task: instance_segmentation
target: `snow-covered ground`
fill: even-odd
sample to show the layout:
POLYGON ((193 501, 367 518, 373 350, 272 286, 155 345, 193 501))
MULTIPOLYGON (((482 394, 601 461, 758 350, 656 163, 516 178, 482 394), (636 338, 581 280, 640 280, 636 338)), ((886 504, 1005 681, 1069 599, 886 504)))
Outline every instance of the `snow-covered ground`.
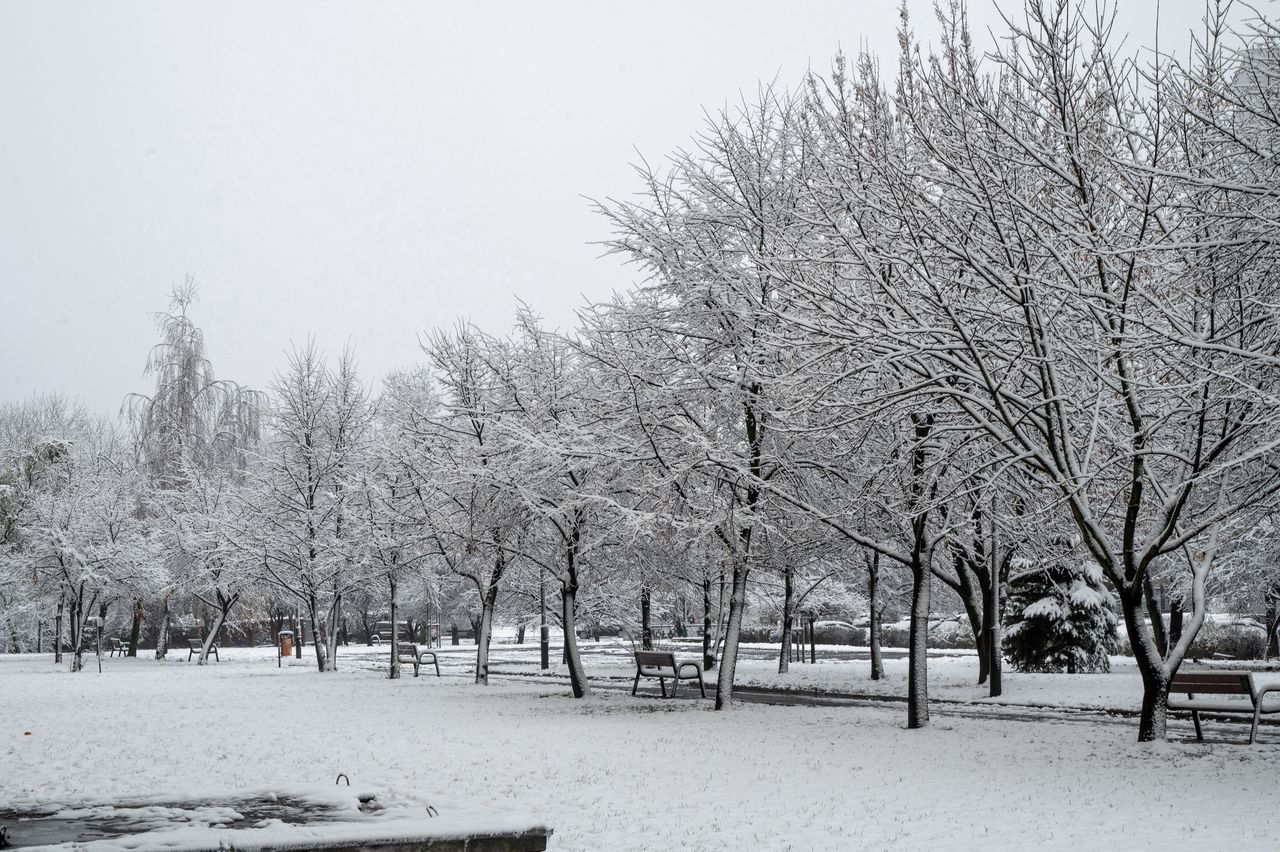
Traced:
MULTIPOLYGON (((709 701, 669 701, 604 689, 577 701, 558 683, 511 677, 477 688, 466 673, 472 647, 442 648, 444 676, 386 681, 375 649, 342 650, 337 674, 318 675, 309 657, 278 669, 270 649, 227 649, 218 665, 115 658, 73 676, 44 656, 0 655, 0 802, 250 789, 306 782, 328 782, 343 771, 357 784, 380 784, 475 800, 544 820, 556 829, 550 849, 983 849, 1065 848, 1271 849, 1280 833, 1276 804, 1280 733, 1268 727, 1257 747, 1225 742, 1137 745, 1132 721, 970 719, 939 714, 929 730, 906 731, 903 707, 791 707, 743 704, 726 713, 712 712, 709 701)), ((1010 699, 1106 707, 1136 704, 1137 674, 1122 669, 1113 674, 1084 677, 1008 675, 1010 699)), ((865 661, 820 662, 779 678, 772 660, 747 660, 742 680, 867 692, 865 661)), ((932 691, 942 697, 977 698, 971 654, 931 659, 932 691)), ((603 644, 588 653, 588 671, 597 676, 628 676, 625 646, 603 644)), ((498 646, 496 670, 536 669, 536 647, 498 646)), ((874 688, 901 692, 905 661, 890 661, 890 677, 874 688)))

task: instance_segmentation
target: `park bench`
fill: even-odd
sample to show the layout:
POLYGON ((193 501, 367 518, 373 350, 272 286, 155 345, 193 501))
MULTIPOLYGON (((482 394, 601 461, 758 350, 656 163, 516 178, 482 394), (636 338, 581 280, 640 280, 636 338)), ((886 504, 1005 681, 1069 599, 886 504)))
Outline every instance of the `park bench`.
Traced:
MULTIPOLYGON (((188 662, 192 659, 195 654, 201 652, 203 644, 201 639, 188 639, 189 649, 188 662)), ((220 662, 218 654, 218 646, 216 642, 210 645, 210 653, 215 659, 220 662)))
POLYGON ((129 649, 129 643, 123 642, 118 638, 110 638, 110 649, 109 656, 115 657, 117 653, 122 657, 126 655, 129 649))
POLYGON ((633 684, 632 696, 636 693, 641 676, 659 679, 663 697, 667 697, 665 682, 669 677, 673 682, 671 697, 674 697, 680 680, 697 680, 702 697, 706 697, 705 688, 702 679, 702 667, 696 662, 677 662, 672 652, 642 651, 634 651, 637 669, 633 684))
POLYGON ((1270 699, 1264 697, 1269 693, 1280 693, 1280 681, 1259 686, 1255 681, 1252 673, 1240 671, 1179 671, 1170 683, 1168 710, 1190 712, 1198 741, 1203 739, 1199 716, 1200 712, 1218 713, 1248 714, 1252 716, 1249 744, 1254 744, 1261 715, 1265 714, 1280 713, 1280 695, 1270 699))
POLYGON ((440 676, 439 664, 436 653, 425 649, 419 650, 417 644, 400 642, 398 648, 398 658, 400 662, 408 662, 413 664, 414 677, 419 677, 419 668, 424 658, 429 658, 435 667, 436 677, 440 676))

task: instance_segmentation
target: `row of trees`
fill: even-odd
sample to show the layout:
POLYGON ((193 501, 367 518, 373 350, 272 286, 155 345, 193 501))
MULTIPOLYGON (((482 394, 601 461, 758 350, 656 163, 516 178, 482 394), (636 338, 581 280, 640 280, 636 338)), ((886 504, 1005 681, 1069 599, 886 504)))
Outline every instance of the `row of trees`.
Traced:
POLYGON ((1001 690, 1003 592, 1010 574, 1068 562, 1080 597, 1115 595, 1145 686, 1139 738, 1163 738, 1168 684, 1205 617, 1211 592, 1267 607, 1275 627, 1274 497, 1279 487, 1275 244, 1278 30, 1259 19, 1229 47, 1227 3, 1208 7, 1204 31, 1181 60, 1159 54, 1142 63, 1116 50, 1106 20, 1065 2, 1031 0, 990 56, 974 50, 959 3, 943 7, 941 48, 922 53, 903 14, 896 79, 885 82, 874 56, 837 57, 829 75, 811 75, 792 91, 768 86, 738 109, 713 116, 691 145, 658 168, 640 166, 641 198, 599 203, 615 234, 608 246, 636 264, 641 284, 583 312, 574 334, 551 334, 523 307, 512 334, 494 337, 464 325, 425 338, 426 368, 390 375, 374 400, 347 353, 331 369, 312 344, 295 351, 266 395, 213 379, 181 291, 152 360, 157 392, 130 404, 129 439, 28 441, 7 498, 9 559, 70 602, 76 620, 105 588, 136 588, 139 598, 182 586, 224 617, 254 589, 297 603, 314 627, 318 669, 333 669, 343 602, 382 583, 394 608, 401 582, 425 576, 464 582, 477 615, 477 682, 487 682, 491 629, 500 606, 525 607, 555 589, 574 695, 590 691, 575 643, 581 607, 639 602, 646 641, 654 600, 704 620, 704 653, 719 658, 717 708, 730 706, 741 626, 764 588, 779 600, 784 639, 806 594, 864 594, 874 630, 890 589, 903 588, 911 617, 908 726, 928 723, 926 644, 934 587, 946 588, 968 615, 993 695, 1001 690), (1173 589, 1180 630, 1166 632, 1155 588, 1173 589), (723 631, 709 629, 724 598, 723 631))

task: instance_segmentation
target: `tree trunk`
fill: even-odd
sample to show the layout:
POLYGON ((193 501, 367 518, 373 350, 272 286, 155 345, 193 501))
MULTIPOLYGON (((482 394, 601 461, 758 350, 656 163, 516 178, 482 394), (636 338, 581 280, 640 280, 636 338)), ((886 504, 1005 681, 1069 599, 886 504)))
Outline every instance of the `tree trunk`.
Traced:
POLYGON ((547 620, 547 612, 545 598, 545 575, 540 572, 540 586, 539 590, 540 608, 539 636, 540 650, 540 670, 549 670, 549 628, 547 620))
POLYGON ((80 672, 83 667, 82 651, 83 639, 83 604, 79 597, 73 594, 70 601, 69 612, 70 642, 72 650, 72 660, 70 666, 70 672, 80 672))
MULTIPOLYGON (((494 604, 488 594, 483 598, 480 621, 480 628, 477 634, 477 649, 475 683, 485 685, 489 682, 488 662, 490 643, 490 637, 494 604)), ((496 600, 496 589, 493 598, 496 600)))
POLYGON ((208 632, 204 640, 198 662, 200 666, 206 665, 212 646, 215 642, 219 632, 226 621, 230 611, 238 599, 238 596, 226 597, 219 591, 217 595, 219 607, 212 627, 208 632))
MULTIPOLYGON (((477 684, 488 685, 489 681, 488 663, 493 619, 499 590, 499 584, 505 571, 505 554, 499 547, 495 557, 494 567, 486 588, 480 589, 482 605, 479 624, 475 631, 477 650, 475 680, 477 684)), ((494 540, 498 541, 500 537, 495 533, 494 540)), ((569 640, 566 635, 566 647, 569 640)))
POLYGON ((909 634, 908 721, 908 729, 925 728, 929 720, 927 671, 928 622, 930 612, 931 575, 925 564, 918 564, 913 567, 913 584, 909 634))
POLYGON ((999 697, 1002 693, 1002 673, 1003 659, 1002 638, 1003 634, 1002 623, 1001 579, 999 570, 992 570, 987 578, 987 585, 983 590, 984 618, 987 642, 985 650, 989 658, 988 666, 989 678, 989 697, 999 697))
POLYGON ((161 612, 157 629, 157 636, 155 654, 155 660, 164 660, 167 654, 170 628, 170 595, 164 595, 161 612))
POLYGON ((716 661, 712 651, 712 613, 711 580, 710 575, 704 575, 702 587, 703 595, 702 650, 704 671, 714 669, 716 661))
MULTIPOLYGON (((323 621, 320 615, 318 599, 312 593, 307 599, 308 617, 312 632, 312 637, 318 671, 322 673, 329 671, 327 635, 325 635, 323 621)), ((396 627, 392 625, 393 633, 396 627)))
POLYGON ((1158 647, 1152 624, 1143 610, 1148 597, 1142 585, 1136 591, 1122 592, 1119 596, 1131 647, 1142 678, 1144 689, 1139 722, 1138 741, 1143 742, 1166 739, 1168 690, 1170 681, 1178 665, 1170 666, 1158 647))
POLYGON ((1181 596, 1171 600, 1170 605, 1170 621, 1168 635, 1168 645, 1175 646, 1182 637, 1184 616, 1181 596))
POLYGON ((781 643, 778 666, 778 673, 784 674, 789 672, 789 664, 792 651, 791 642, 793 611, 793 567, 788 563, 783 569, 784 591, 783 606, 781 620, 781 643))
POLYGON ((333 599, 327 617, 327 632, 325 637, 326 645, 326 655, 328 666, 328 671, 337 671, 337 648, 341 631, 341 622, 342 618, 341 609, 341 595, 335 591, 333 599))
POLYGON ((1148 618, 1150 619, 1152 636, 1161 655, 1167 654, 1169 644, 1162 613, 1149 572, 1144 577, 1142 585, 1143 589, 1143 595, 1146 605, 1148 618))
POLYGON ((589 694, 590 690, 582 660, 581 653, 576 640, 576 614, 575 610, 577 583, 573 581, 562 584, 562 618, 565 640, 565 647, 573 694, 575 698, 582 698, 589 694))
POLYGON ((868 639, 870 651, 870 679, 879 680, 884 677, 884 669, 881 645, 881 622, 883 605, 880 599, 879 568, 879 552, 872 552, 871 559, 868 563, 868 587, 869 609, 868 639))
POLYGON ((640 594, 641 610, 641 642, 643 650, 651 650, 653 646, 653 636, 651 620, 651 597, 649 587, 643 587, 640 594))
POLYGON ((126 655, 130 657, 137 657, 138 646, 140 639, 140 632, 143 615, 143 602, 141 598, 135 598, 133 602, 132 619, 129 641, 129 647, 126 655))
POLYGON ((750 542, 748 530, 741 545, 743 552, 737 555, 734 560, 728 617, 725 630, 723 651, 717 681, 716 710, 728 709, 732 702, 733 682, 736 666, 741 626, 745 605, 749 571, 746 554, 750 542))
POLYGON ((55 618, 55 628, 53 640, 55 660, 55 664, 61 664, 63 661, 63 630, 64 612, 66 607, 65 600, 65 592, 59 595, 55 618))
POLYGON ((390 601, 389 605, 392 628, 392 634, 390 643, 390 654, 389 679, 399 679, 401 675, 401 665, 399 659, 399 636, 396 627, 398 615, 398 585, 395 573, 391 572, 388 576, 390 591, 390 601))
POLYGON ((1265 659, 1272 659, 1280 655, 1280 609, 1277 605, 1280 601, 1273 597, 1269 597, 1265 618, 1267 634, 1267 641, 1265 659))

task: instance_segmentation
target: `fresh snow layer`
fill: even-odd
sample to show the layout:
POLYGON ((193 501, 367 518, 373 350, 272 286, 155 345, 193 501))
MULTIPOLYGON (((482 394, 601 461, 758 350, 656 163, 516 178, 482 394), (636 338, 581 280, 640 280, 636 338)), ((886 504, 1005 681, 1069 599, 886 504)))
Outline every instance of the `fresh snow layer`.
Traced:
MULTIPOLYGON (((665 700, 612 688, 575 701, 562 684, 513 677, 476 687, 466 670, 474 648, 442 648, 444 675, 386 681, 380 652, 340 650, 339 672, 320 675, 310 657, 278 667, 270 649, 226 649, 223 662, 201 667, 185 662, 114 658, 77 675, 34 655, 0 655, 0 806, 145 796, 172 799, 219 791, 222 795, 302 783, 328 783, 345 772, 356 786, 377 785, 518 814, 554 828, 550 848, 559 850, 872 849, 1271 849, 1280 835, 1280 811, 1275 804, 1280 732, 1269 726, 1253 748, 1238 742, 1137 744, 1133 719, 1024 721, 938 715, 928 730, 904 730, 905 708, 742 705, 718 714, 707 700, 665 700)), ((1009 700, 1100 705, 1136 704, 1137 674, 1130 668, 1106 676, 1009 675, 1009 700)), ((744 660, 742 680, 863 692, 873 688, 901 694, 905 661, 890 661, 887 681, 869 682, 864 661, 793 664, 791 675, 776 675, 776 660, 744 660)), ((971 654, 929 660, 934 694, 981 699, 971 654)), ((603 646, 587 655, 592 676, 630 679, 627 653, 603 646)), ((495 669, 536 670, 536 646, 498 646, 495 669)))
POLYGON ((210 790, 176 801, 170 794, 139 798, 85 800, 72 803, 16 803, 16 812, 33 814, 33 825, 48 829, 65 820, 76 826, 94 823, 128 825, 118 836, 22 848, 50 852, 135 852, 139 850, 164 850, 168 852, 203 852, 211 848, 256 852, 274 849, 317 849, 337 845, 414 843, 464 839, 497 834, 547 833, 542 823, 503 809, 445 796, 371 786, 283 783, 265 789, 228 795, 226 791, 210 790), (290 810, 288 821, 278 809, 264 815, 272 805, 290 810))

